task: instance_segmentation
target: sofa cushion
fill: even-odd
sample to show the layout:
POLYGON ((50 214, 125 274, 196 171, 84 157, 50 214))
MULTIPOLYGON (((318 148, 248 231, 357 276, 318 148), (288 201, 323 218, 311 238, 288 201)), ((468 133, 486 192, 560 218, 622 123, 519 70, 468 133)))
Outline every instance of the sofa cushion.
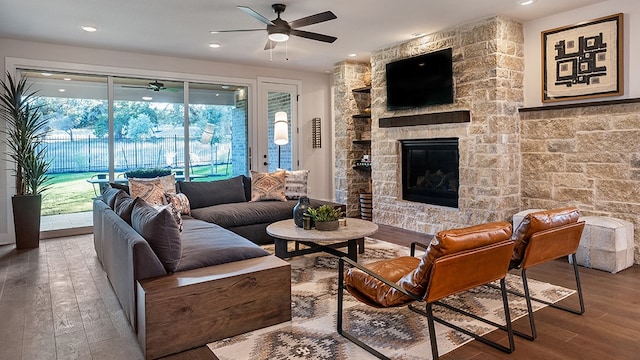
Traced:
POLYGON ((188 182, 178 181, 178 187, 180 192, 186 195, 190 203, 191 209, 195 209, 220 204, 231 203, 246 202, 245 194, 243 184, 243 176, 240 175, 229 179, 206 182, 188 182))
POLYGON ((182 245, 180 232, 176 223, 171 214, 168 210, 158 211, 142 199, 134 202, 131 219, 132 226, 148 243, 162 263, 168 272, 174 272, 178 267, 182 252, 182 245))
POLYGON ((251 202, 270 200, 275 200, 286 201, 287 199, 285 195, 285 176, 286 172, 282 170, 270 173, 251 171, 252 179, 251 185, 252 183, 251 194, 252 192, 251 202))
POLYGON ((288 201, 268 201, 222 204, 210 207, 196 209, 192 209, 192 216, 197 219, 216 224, 226 228, 262 223, 270 223, 290 218, 292 218, 293 208, 298 202, 294 200, 288 201))
POLYGON ((269 255, 268 252, 246 239, 232 232, 214 224, 195 219, 185 219, 182 240, 182 254, 177 271, 183 271, 237 261, 269 255))

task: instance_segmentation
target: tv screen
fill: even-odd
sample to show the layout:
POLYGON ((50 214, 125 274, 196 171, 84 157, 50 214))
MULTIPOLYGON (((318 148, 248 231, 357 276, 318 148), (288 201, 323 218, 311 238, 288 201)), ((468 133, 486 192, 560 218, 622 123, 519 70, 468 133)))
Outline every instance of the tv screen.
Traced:
POLYGON ((453 103, 452 48, 446 49, 401 60, 386 64, 387 98, 387 110, 407 109, 432 105, 453 103))

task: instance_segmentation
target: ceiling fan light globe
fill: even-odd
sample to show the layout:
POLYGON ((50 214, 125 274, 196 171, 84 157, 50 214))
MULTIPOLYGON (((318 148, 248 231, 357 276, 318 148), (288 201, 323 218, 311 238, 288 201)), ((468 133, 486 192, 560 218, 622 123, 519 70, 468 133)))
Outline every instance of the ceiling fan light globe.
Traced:
POLYGON ((284 33, 272 33, 268 35, 269 40, 276 42, 284 42, 288 40, 289 39, 289 35, 284 33))

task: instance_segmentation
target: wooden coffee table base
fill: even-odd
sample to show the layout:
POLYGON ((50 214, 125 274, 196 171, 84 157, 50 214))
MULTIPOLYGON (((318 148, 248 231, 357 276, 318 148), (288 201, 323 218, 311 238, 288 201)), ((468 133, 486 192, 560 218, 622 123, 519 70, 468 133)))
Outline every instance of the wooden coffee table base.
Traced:
POLYGON ((357 254, 360 253, 360 254, 364 253, 364 238, 355 239, 324 245, 319 244, 311 241, 295 240, 290 240, 274 238, 275 251, 275 255, 281 259, 313 253, 321 252, 325 252, 338 257, 346 256, 352 260, 357 262, 357 254), (295 241, 295 250, 291 251, 288 250, 288 245, 289 241, 295 241), (336 249, 346 247, 348 248, 347 253, 345 253, 336 249), (300 244, 307 246, 307 248, 302 249, 298 248, 300 244))

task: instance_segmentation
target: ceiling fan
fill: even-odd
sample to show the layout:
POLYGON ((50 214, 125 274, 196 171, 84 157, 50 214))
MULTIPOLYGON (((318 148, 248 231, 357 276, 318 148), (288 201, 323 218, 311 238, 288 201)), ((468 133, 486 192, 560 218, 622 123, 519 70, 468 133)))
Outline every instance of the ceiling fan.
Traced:
POLYGON ((135 88, 146 89, 158 92, 162 90, 178 91, 177 90, 179 89, 167 88, 164 85, 164 84, 156 80, 156 81, 151 82, 146 86, 127 85, 123 85, 120 87, 125 88, 135 88))
POLYGON ((313 40, 329 43, 333 43, 337 38, 332 36, 301 30, 297 28, 336 19, 336 15, 330 11, 327 11, 306 17, 290 22, 284 20, 279 16, 286 10, 286 5, 282 4, 273 4, 272 7, 277 16, 275 20, 270 20, 247 6, 237 6, 237 8, 263 23, 267 25, 266 29, 247 29, 229 30, 211 31, 211 34, 229 32, 267 31, 268 35, 268 40, 265 46, 265 50, 273 49, 278 42, 283 42, 288 40, 290 35, 297 36, 313 40))

